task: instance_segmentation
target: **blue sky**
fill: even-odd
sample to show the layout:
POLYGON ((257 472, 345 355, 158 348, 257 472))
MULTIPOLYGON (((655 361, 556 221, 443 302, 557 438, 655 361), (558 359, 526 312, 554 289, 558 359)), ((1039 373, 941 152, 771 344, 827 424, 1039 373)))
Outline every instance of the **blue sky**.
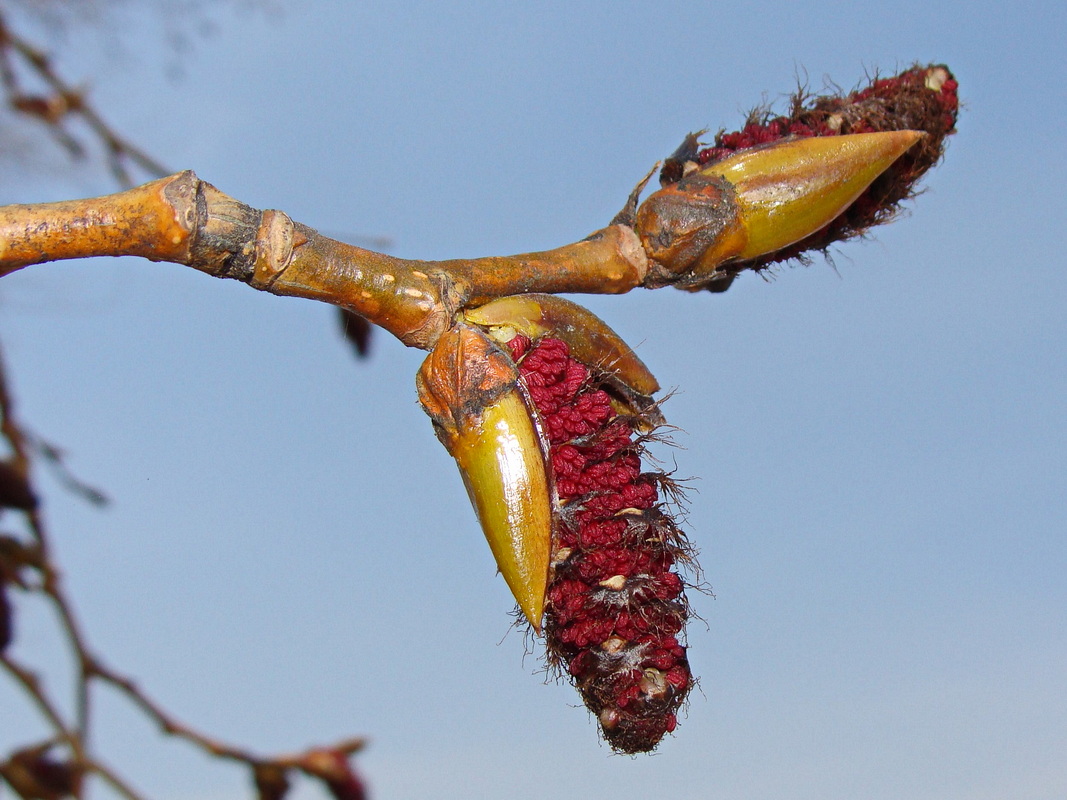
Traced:
MULTIPOLYGON (((478 529, 456 470, 415 401, 414 374, 423 355, 379 335, 370 362, 354 363, 327 306, 265 295, 176 266, 113 259, 32 267, 0 283, 1 333, 24 420, 68 452, 72 468, 115 498, 107 511, 89 509, 41 478, 66 575, 95 648, 186 721, 226 739, 273 752, 365 733, 373 743, 359 762, 377 798, 615 796, 1053 800, 1067 795, 1067 417, 1067 276, 1062 240, 1067 10, 1055 3, 946 3, 766 3, 295 3, 269 10, 198 11, 176 27, 192 44, 178 48, 158 13, 111 5, 92 29, 68 28, 64 74, 91 77, 92 97, 122 131, 175 169, 190 168, 231 195, 339 236, 390 236, 396 255, 443 258, 535 250, 576 240, 610 220, 638 178, 692 129, 735 128, 752 105, 831 78, 843 87, 914 62, 946 62, 959 77, 964 108, 947 156, 905 218, 809 267, 742 278, 721 297, 664 290, 582 300, 636 347, 663 385, 678 389, 665 409, 682 449, 662 453, 695 482, 687 523, 715 598, 696 595, 689 656, 702 681, 678 730, 651 758, 612 757, 571 687, 544 682, 536 649, 509 628, 511 603, 478 529)), ((244 774, 159 738, 117 699, 103 697, 98 746, 146 792, 161 798, 247 797, 244 774)), ((22 172, 6 165, 3 202, 55 200, 112 190, 105 176, 88 169, 22 172)), ((43 612, 30 606, 20 614, 20 652, 63 663, 43 612)), ((0 685, 0 750, 36 729, 19 696, 0 685)))

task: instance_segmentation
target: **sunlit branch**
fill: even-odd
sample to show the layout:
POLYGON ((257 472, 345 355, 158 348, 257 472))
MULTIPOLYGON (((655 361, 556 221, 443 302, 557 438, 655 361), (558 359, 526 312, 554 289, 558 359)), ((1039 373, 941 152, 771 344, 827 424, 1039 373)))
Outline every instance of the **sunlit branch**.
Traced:
POLYGON ((116 194, 83 200, 0 207, 0 275, 40 262, 95 256, 131 255, 186 265, 215 276, 237 279, 263 291, 320 300, 354 311, 412 346, 429 348, 451 324, 456 311, 502 296, 531 292, 562 293, 623 293, 640 285, 646 274, 646 259, 636 234, 628 225, 611 225, 578 242, 549 251, 519 255, 443 261, 405 260, 339 242, 291 220, 284 212, 248 207, 186 171, 116 194))

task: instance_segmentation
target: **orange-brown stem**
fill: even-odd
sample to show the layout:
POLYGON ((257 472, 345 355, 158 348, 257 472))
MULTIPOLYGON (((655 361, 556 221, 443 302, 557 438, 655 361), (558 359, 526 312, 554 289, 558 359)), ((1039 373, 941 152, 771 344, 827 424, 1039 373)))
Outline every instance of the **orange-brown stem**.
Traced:
POLYGON ((230 277, 274 294, 307 297, 347 308, 391 332, 411 347, 430 348, 451 325, 456 312, 501 296, 531 292, 560 293, 624 293, 642 284, 647 261, 635 231, 624 225, 611 225, 574 244, 548 251, 511 256, 443 261, 404 260, 332 240, 274 210, 259 211, 238 201, 186 171, 117 194, 83 200, 0 208, 0 275, 40 262, 83 257, 132 255, 186 265, 218 277, 230 277))
POLYGON ((48 261, 104 255, 135 255, 151 259, 183 262, 188 256, 189 238, 195 218, 192 212, 194 192, 189 173, 181 173, 119 193, 97 198, 41 204, 13 205, 0 208, 0 276, 28 265, 48 261))

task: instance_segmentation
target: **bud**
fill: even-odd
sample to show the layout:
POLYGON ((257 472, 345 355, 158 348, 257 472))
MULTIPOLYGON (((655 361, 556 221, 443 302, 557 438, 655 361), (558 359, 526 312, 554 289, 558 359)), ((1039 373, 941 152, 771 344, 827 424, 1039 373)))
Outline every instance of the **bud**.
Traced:
MULTIPOLYGON (((912 196, 918 179, 942 158, 946 137, 954 132, 958 108, 957 83, 944 65, 912 68, 895 77, 875 80, 867 87, 844 96, 794 97, 789 115, 775 116, 766 111, 754 112, 741 132, 719 133, 710 147, 701 148, 698 134, 690 134, 665 164, 660 177, 664 192, 653 194, 639 212, 638 232, 653 249, 649 285, 673 284, 685 289, 725 290, 738 272, 745 269, 762 269, 776 262, 806 258, 806 254, 866 233, 870 227, 892 220, 902 201, 912 196), (812 194, 802 178, 806 168, 798 163, 801 176, 795 184, 780 180, 780 166, 766 162, 760 167, 777 176, 778 196, 794 191, 801 201, 787 209, 773 209, 773 216, 738 203, 732 185, 722 186, 731 170, 765 148, 814 139, 905 131, 926 134, 873 176, 856 196, 831 217, 834 205, 812 194), (755 237, 744 236, 742 221, 759 230, 755 237)), ((861 158, 843 173, 848 180, 859 181, 866 166, 861 158)), ((749 178, 759 178, 753 162, 745 166, 749 178)), ((801 148, 793 154, 813 154, 816 148, 801 148)), ((790 150, 780 150, 779 155, 790 156, 790 150)))
POLYGON ((0 763, 0 775, 17 794, 24 798, 36 800, 62 800, 69 797, 78 797, 81 793, 83 770, 74 762, 57 760, 49 754, 53 744, 49 743, 14 752, 6 762, 0 763))
POLYGON ((14 632, 13 611, 7 594, 6 581, 2 571, 0 571, 0 654, 3 654, 13 638, 14 632))
POLYGON ((337 800, 366 800, 367 794, 364 784, 350 762, 349 754, 339 749, 316 749, 305 754, 299 761, 299 767, 307 774, 321 781, 331 796, 337 800))
POLYGON ((493 552, 527 619, 540 632, 542 607, 549 664, 573 680, 613 749, 627 753, 650 751, 676 726, 677 712, 693 683, 681 638, 688 611, 678 570, 692 555, 684 537, 661 503, 660 490, 674 487, 664 474, 642 471, 643 441, 662 418, 650 395, 659 385, 627 345, 597 317, 571 302, 542 294, 499 299, 462 315, 462 321, 439 342, 419 373, 419 395, 441 438, 459 464, 493 552), (544 526, 538 510, 546 497, 550 517, 544 526), (537 436, 517 436, 526 418, 537 436), (507 455, 519 441, 526 458, 507 455), (544 575, 539 597, 536 582, 522 577, 544 575), (496 433, 502 424, 508 435, 502 439, 496 433))
POLYGON ((10 461, 0 460, 0 507, 5 507, 28 511, 37 508, 38 501, 24 473, 10 461))
POLYGON ((0 536, 0 654, 4 653, 14 637, 14 609, 8 591, 9 583, 24 588, 25 584, 20 575, 21 569, 34 563, 39 556, 34 547, 27 547, 14 537, 0 536))
POLYGON ((258 800, 283 800, 288 794, 290 787, 287 768, 274 762, 259 762, 252 767, 252 776, 258 800))
POLYGON ((723 263, 748 261, 783 249, 826 227, 857 199, 877 177, 924 135, 913 130, 782 141, 746 150, 709 165, 654 193, 637 210, 637 228, 657 279, 689 288, 702 285, 723 263))
POLYGON ((530 624, 540 632, 551 545, 552 512, 548 477, 540 435, 518 384, 518 371, 508 355, 482 331, 461 324, 442 335, 418 372, 417 385, 420 401, 433 421, 439 438, 456 461, 497 565, 530 624))

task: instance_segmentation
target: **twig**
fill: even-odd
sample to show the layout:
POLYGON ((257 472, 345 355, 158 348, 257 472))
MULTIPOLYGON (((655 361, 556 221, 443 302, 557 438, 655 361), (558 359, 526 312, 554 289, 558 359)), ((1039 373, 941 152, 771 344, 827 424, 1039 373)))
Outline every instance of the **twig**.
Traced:
POLYGON ((45 719, 49 722, 57 739, 69 747, 73 758, 73 764, 76 769, 96 775, 129 800, 142 800, 142 796, 112 769, 98 760, 87 757, 85 750, 85 743, 81 735, 66 724, 57 708, 45 692, 36 673, 6 655, 0 655, 0 664, 24 690, 45 719))
POLYGON ((124 694, 144 713, 153 720, 163 733, 183 739, 211 755, 250 764, 264 760, 255 756, 243 748, 229 745, 197 731, 173 718, 158 704, 141 691, 131 679, 117 673, 94 660, 88 664, 88 674, 90 678, 97 678, 119 690, 124 694))
POLYGON ((404 260, 330 239, 274 210, 261 211, 245 205, 186 171, 119 193, 97 198, 46 204, 16 205, 0 208, 0 275, 39 262, 104 255, 131 255, 186 265, 218 277, 233 278, 270 293, 310 298, 341 306, 388 330, 410 346, 429 348, 451 324, 457 311, 503 296, 528 292, 621 294, 641 285, 646 273, 646 258, 634 229, 622 224, 611 225, 578 242, 549 251, 509 256, 447 261, 404 260))
MULTIPOLYGON (((76 698, 77 731, 80 738, 87 734, 89 726, 90 700, 88 686, 85 679, 86 667, 86 646, 85 639, 71 606, 63 591, 58 573, 53 566, 50 556, 50 543, 41 513, 36 508, 24 511, 28 528, 38 547, 40 561, 38 566, 42 579, 41 591, 49 597, 59 617, 72 653, 79 666, 80 678, 77 683, 76 698)), ((14 465, 28 481, 29 469, 30 440, 17 422, 14 412, 14 401, 7 384, 6 371, 2 350, 0 351, 0 432, 10 445, 15 456, 14 465)))
POLYGON ((84 755, 80 738, 67 724, 58 710, 46 694, 36 673, 12 659, 9 655, 0 654, 0 664, 22 687, 52 728, 55 735, 71 748, 77 760, 84 761, 84 755))
POLYGON ((144 796, 133 789, 127 782, 111 769, 97 761, 94 760, 87 763, 88 769, 112 787, 118 793, 129 800, 144 800, 144 796))
POLYGON ((349 738, 329 747, 315 747, 301 753, 269 757, 259 756, 244 748, 228 744, 208 735, 204 734, 177 720, 160 705, 145 694, 131 678, 121 675, 96 661, 89 666, 89 677, 99 679, 120 691, 146 715, 151 718, 164 734, 182 739, 210 755, 243 763, 253 767, 268 763, 281 768, 305 768, 309 754, 325 750, 349 755, 363 748, 366 740, 361 737, 349 738))

